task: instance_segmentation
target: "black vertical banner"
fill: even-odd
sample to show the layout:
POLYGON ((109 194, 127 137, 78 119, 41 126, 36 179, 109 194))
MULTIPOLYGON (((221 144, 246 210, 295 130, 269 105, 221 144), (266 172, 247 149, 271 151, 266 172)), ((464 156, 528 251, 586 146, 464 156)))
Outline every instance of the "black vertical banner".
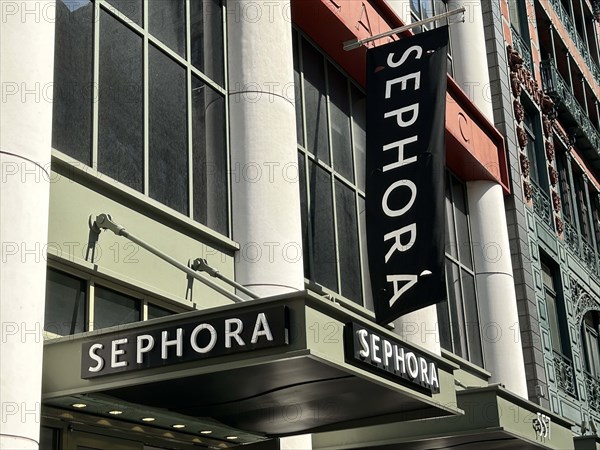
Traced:
POLYGON ((444 213, 445 119, 448 28, 442 27, 368 50, 367 55, 367 184, 366 213, 369 262, 377 323, 389 323, 402 315, 447 299, 444 272, 444 213))

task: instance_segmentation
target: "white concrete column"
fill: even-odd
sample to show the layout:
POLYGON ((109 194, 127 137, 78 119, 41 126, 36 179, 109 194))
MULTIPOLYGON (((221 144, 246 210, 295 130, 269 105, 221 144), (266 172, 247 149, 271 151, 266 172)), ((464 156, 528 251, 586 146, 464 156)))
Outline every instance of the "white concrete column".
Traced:
POLYGON ((261 296, 269 296, 303 289, 304 285, 295 116, 291 15, 289 0, 275 1, 254 1, 235 0, 227 2, 230 125, 231 151, 233 237, 242 247, 236 258, 236 280, 261 296))
POLYGON ((410 0, 388 0, 388 3, 391 8, 400 18, 404 24, 412 23, 411 9, 410 4, 410 0))
POLYGON ((0 415, 0 449, 27 450, 38 449, 39 436, 41 392, 46 263, 43 253, 47 242, 49 197, 49 168, 51 149, 53 62, 54 58, 54 0, 30 0, 23 2, 0 0, 0 84, 1 88, 0 111, 0 239, 2 257, 0 261, 0 415))
POLYGON ((477 288, 480 323, 485 363, 485 368, 492 373, 491 381, 504 384, 509 390, 523 398, 527 398, 526 376, 520 336, 519 321, 507 227, 505 216, 503 193, 501 186, 495 182, 485 181, 467 182, 467 189, 477 288))
POLYGON ((454 65, 454 79, 489 120, 493 122, 493 109, 491 99, 490 83, 481 4, 480 0, 453 0, 448 3, 449 10, 465 7, 465 22, 456 24, 450 27, 450 31, 454 65))
POLYGON ((441 347, 439 333, 437 310, 437 306, 434 304, 403 316, 394 321, 394 332, 398 334, 402 339, 426 349, 435 354, 441 355, 441 347))
MULTIPOLYGON (((229 0, 227 4, 230 126, 231 148, 233 237, 242 247, 236 259, 236 280, 261 296, 269 296, 304 289, 299 185, 298 181, 291 18, 290 0, 274 1, 259 1, 229 0)), ((281 439, 281 449, 312 449, 312 435, 301 435, 281 439)))

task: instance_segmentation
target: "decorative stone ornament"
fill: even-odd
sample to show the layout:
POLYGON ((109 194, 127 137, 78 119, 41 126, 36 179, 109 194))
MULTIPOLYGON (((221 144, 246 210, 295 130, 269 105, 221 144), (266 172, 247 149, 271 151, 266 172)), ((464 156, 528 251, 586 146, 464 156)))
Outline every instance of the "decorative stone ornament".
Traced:
POLYGON ((530 174, 530 162, 527 156, 526 155, 521 153, 520 158, 521 170, 523 177, 528 178, 530 174))
POLYGON ((521 149, 525 149, 528 143, 528 137, 523 127, 519 126, 517 128, 517 137, 519 145, 521 149))
POLYGON ((522 66, 523 62, 523 59, 519 53, 509 45, 507 49, 509 64, 511 71, 515 71, 519 70, 522 66))
POLYGON ((522 90, 521 82, 517 73, 515 72, 511 72, 511 84, 513 95, 517 98, 519 98, 521 94, 522 90))
POLYGON ((554 144, 552 140, 548 139, 545 143, 546 155, 549 162, 553 161, 555 157, 555 149, 554 144))
POLYGON ((560 197, 557 192, 553 191, 552 194, 552 199, 554 211, 557 213, 559 213, 561 208, 561 201, 560 197))
POLYGON ((549 115, 543 114, 542 118, 544 133, 547 138, 551 137, 554 120, 549 115))
POLYGON ((532 200, 533 196, 533 190, 532 186, 528 181, 524 181, 523 183, 523 187, 524 195, 526 199, 528 202, 532 200))
POLYGON ((550 114, 554 109, 554 102, 550 96, 542 93, 541 101, 541 105, 542 111, 545 114, 550 114))
POLYGON ((548 168, 549 178, 552 185, 552 186, 556 186, 558 182, 558 173, 556 169, 554 167, 550 166, 548 168))
POLYGON ((518 99, 514 99, 513 104, 514 112, 517 123, 521 123, 523 121, 525 113, 524 108, 518 99))
POLYGON ((562 220, 559 216, 555 216, 555 224, 558 235, 562 235, 564 231, 564 223, 562 220))

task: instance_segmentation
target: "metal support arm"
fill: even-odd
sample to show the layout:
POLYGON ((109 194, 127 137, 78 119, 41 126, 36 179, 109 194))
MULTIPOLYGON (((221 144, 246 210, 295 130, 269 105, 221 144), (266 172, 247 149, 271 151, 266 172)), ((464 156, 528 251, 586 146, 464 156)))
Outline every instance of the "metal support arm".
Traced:
MULTIPOLYGON (((89 224, 91 230, 98 234, 103 230, 109 230, 118 236, 122 236, 137 244, 146 250, 181 270, 191 277, 201 282, 224 296, 237 303, 244 302, 244 299, 229 291, 213 281, 189 267, 177 261, 168 255, 130 233, 123 227, 114 222, 109 214, 101 214, 97 216, 90 215, 89 224)), ((236 287, 237 283, 231 282, 221 275, 219 278, 236 287)), ((255 293, 251 295, 240 289, 240 290, 254 299, 258 298, 255 293)))
POLYGON ((258 299, 259 297, 253 292, 248 289, 244 286, 224 276, 217 270, 209 265, 206 259, 198 258, 190 265, 192 269, 197 271, 204 272, 211 276, 222 280, 228 284, 234 287, 239 291, 247 295, 253 299, 258 299))

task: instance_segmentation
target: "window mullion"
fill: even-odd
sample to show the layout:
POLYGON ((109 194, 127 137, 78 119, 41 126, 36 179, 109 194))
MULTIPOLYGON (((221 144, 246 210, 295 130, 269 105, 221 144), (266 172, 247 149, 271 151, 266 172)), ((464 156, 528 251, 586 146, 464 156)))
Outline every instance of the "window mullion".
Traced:
MULTIPOLYGON (((227 193, 227 218, 228 236, 233 236, 233 225, 232 214, 233 210, 232 201, 232 175, 231 164, 230 141, 229 99, 228 94, 229 90, 228 67, 228 49, 227 16, 226 1, 221 2, 221 14, 223 42, 223 72, 224 90, 219 85, 220 91, 224 97, 225 119, 225 142, 226 164, 226 180, 228 192, 227 193)), ((189 45, 192 46, 190 41, 189 45)))
POLYGON ((193 163, 194 159, 193 148, 193 132, 192 127, 193 123, 192 116, 192 74, 190 66, 191 56, 191 23, 190 0, 186 0, 185 6, 186 10, 186 60, 189 62, 186 65, 186 92, 187 132, 188 166, 188 213, 190 218, 194 219, 194 170, 193 163))
POLYGON ((99 71, 100 49, 100 7, 98 2, 94 2, 94 9, 93 32, 94 36, 93 41, 93 89, 94 95, 92 95, 92 156, 91 165, 93 169, 98 170, 98 152, 99 130, 99 100, 98 96, 99 92, 99 71))
POLYGON ((337 205, 335 179, 334 173, 335 167, 332 139, 331 122, 331 105, 329 81, 329 64, 326 56, 322 54, 325 82, 326 112, 328 152, 331 169, 327 169, 328 174, 330 175, 332 198, 332 214, 333 218, 334 238, 335 257, 334 259, 336 267, 337 285, 337 292, 342 293, 341 272, 340 267, 338 226, 337 215, 337 205))
POLYGON ((150 189, 149 174, 149 106, 148 102, 149 96, 149 56, 148 21, 148 7, 147 2, 144 2, 143 15, 144 34, 143 39, 143 100, 143 104, 144 114, 143 121, 144 145, 143 190, 144 194, 149 196, 150 189))

